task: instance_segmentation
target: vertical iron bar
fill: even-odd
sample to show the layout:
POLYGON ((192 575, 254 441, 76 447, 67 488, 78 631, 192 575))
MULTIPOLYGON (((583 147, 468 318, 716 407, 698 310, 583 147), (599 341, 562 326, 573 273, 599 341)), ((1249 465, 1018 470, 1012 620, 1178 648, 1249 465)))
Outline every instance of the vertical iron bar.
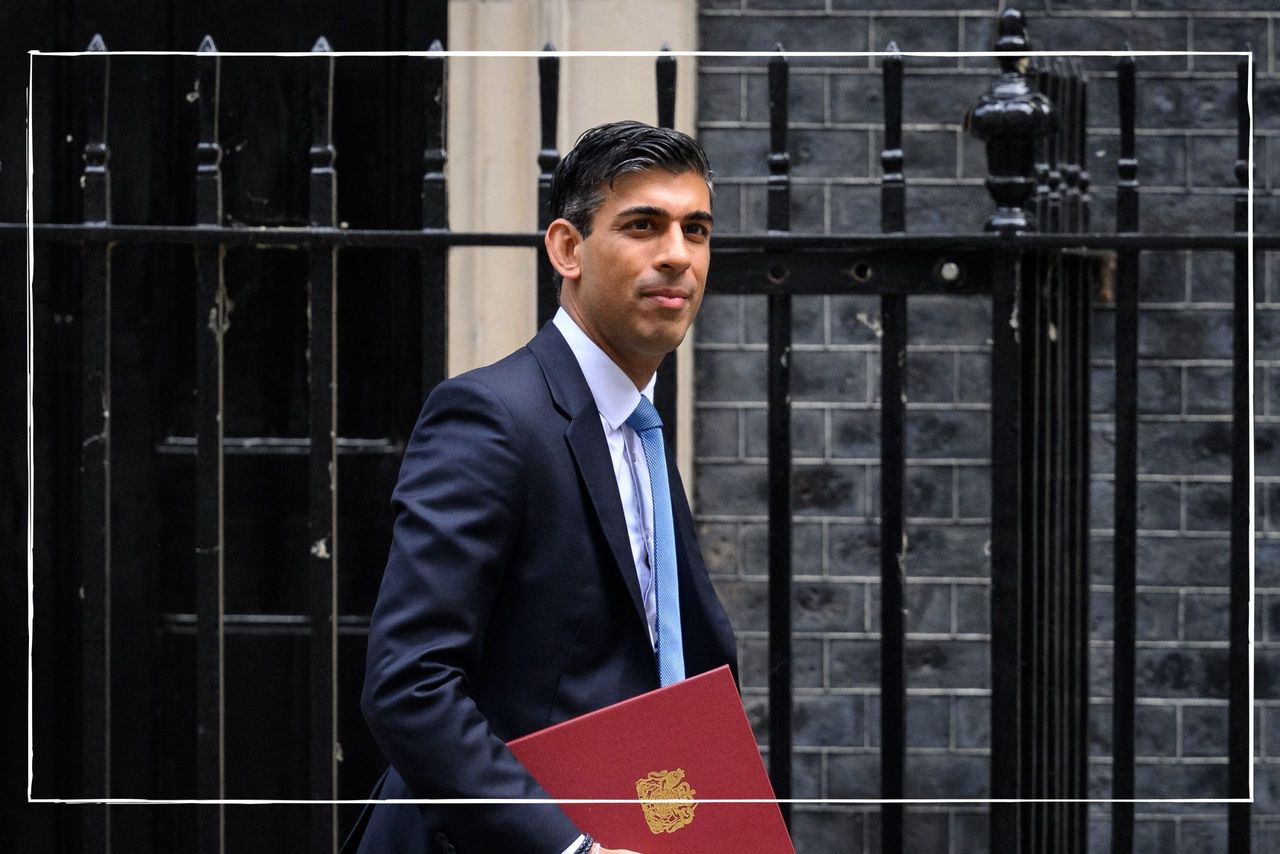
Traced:
MULTIPOLYGON (((1054 798, 1067 797, 1069 767, 1068 749, 1071 703, 1069 688, 1071 605, 1068 582, 1071 551, 1069 529, 1071 485, 1068 465, 1071 428, 1069 404, 1072 326, 1068 298, 1073 282, 1070 275, 1072 259, 1060 255, 1056 264, 1054 304, 1056 335, 1053 340, 1056 361, 1054 426, 1056 433, 1054 449, 1056 506, 1052 522, 1054 533, 1054 584, 1056 593, 1054 706, 1056 723, 1053 742, 1055 778, 1054 798)), ((1074 162, 1073 136, 1076 119, 1076 97, 1072 69, 1064 59, 1061 64, 1062 92, 1062 120, 1059 127, 1059 159, 1064 181, 1064 213, 1059 227, 1063 232, 1073 230, 1076 213, 1078 170, 1074 162)), ((1058 803, 1053 806, 1054 851, 1067 851, 1068 804, 1058 803)))
MULTIPOLYGON (((991 399, 992 447, 991 565, 992 569, 991 615, 992 681, 991 798, 1003 799, 1024 797, 1022 744, 1028 734, 1023 717, 1023 627, 1029 615, 1024 614, 1020 525, 1022 481, 1022 350, 1019 339, 1018 296, 1019 268, 1017 252, 1002 249, 993 258, 992 395, 991 399)), ((1018 804, 992 803, 991 808, 991 851, 1013 853, 1021 850, 1023 816, 1018 804)))
MULTIPOLYGON (((81 550, 83 721, 83 797, 110 797, 112 760, 111 643, 111 316, 111 248, 109 243, 91 243, 84 246, 82 267, 81 326, 81 550)), ((106 141, 110 72, 108 55, 88 57, 80 67, 86 109, 83 187, 83 221, 90 224, 111 222, 109 151, 106 141)), ((111 815, 108 807, 87 807, 83 817, 83 851, 110 852, 111 815)), ((101 35, 95 35, 87 49, 92 54, 107 51, 101 35)))
POLYGON ((1066 188, 1066 213, 1063 225, 1063 231, 1076 233, 1080 232, 1080 193, 1079 182, 1082 165, 1078 157, 1078 127, 1082 120, 1080 109, 1080 82, 1079 73, 1074 64, 1064 60, 1065 100, 1064 119, 1061 137, 1060 155, 1064 164, 1063 175, 1066 188))
MULTIPOLYGON (((777 799, 792 798, 792 671, 791 556, 792 534, 790 396, 790 366, 792 323, 791 295, 779 293, 768 295, 768 366, 767 370, 768 438, 769 644, 769 772, 777 799)), ((770 232, 790 231, 790 198, 789 155, 787 149, 788 111, 788 63, 780 53, 769 61, 770 146, 767 209, 767 227, 770 232)), ((790 804, 779 804, 785 820, 791 822, 790 804)))
MULTIPOLYGON (((1048 440, 1045 378, 1050 342, 1046 329, 1048 279, 1057 261, 1051 252, 1033 252, 1024 257, 1021 277, 1022 299, 1019 322, 1022 345, 1022 370, 1023 384, 1021 454, 1023 486, 1020 504, 1022 532, 1021 550, 1023 573, 1021 601, 1024 617, 1021 630, 1025 653, 1020 667, 1024 699, 1020 717, 1023 730, 1021 777, 1018 785, 1023 797, 1043 798, 1051 795, 1051 775, 1047 768, 1051 693, 1049 686, 1048 638, 1052 625, 1048 607, 1052 582, 1045 570, 1050 552, 1043 523, 1049 482, 1045 453, 1048 440)), ((1055 134, 1050 133, 1037 140, 1036 183, 1034 201, 1035 227, 1042 231, 1053 231, 1052 195, 1056 155, 1055 134)), ((1039 802, 1020 804, 1023 826, 1020 852, 1048 853, 1046 811, 1051 807, 1039 802)), ((1058 110, 1055 77, 1051 61, 1034 72, 1037 89, 1058 110)))
MULTIPOLYGON (((211 245, 196 247, 197 295, 196 337, 197 435, 195 544, 197 580, 197 724, 198 795, 203 799, 220 799, 225 796, 224 619, 224 536, 223 377, 227 304, 224 275, 225 246, 211 245)), ((219 229, 222 223, 223 208, 218 131, 220 64, 212 38, 206 35, 198 50, 196 91, 199 114, 199 141, 197 146, 196 203, 197 224, 219 229)), ((224 806, 208 805, 199 808, 199 854, 222 854, 224 847, 224 806)))
MULTIPOLYGON (((906 726, 905 616, 906 536, 904 521, 906 371, 908 330, 906 297, 902 295, 881 296, 881 384, 880 495, 881 515, 880 554, 881 572, 881 798, 900 799, 905 798, 906 726)), ((883 233, 905 232, 905 183, 902 138, 903 62, 892 42, 887 49, 895 54, 883 60, 883 84, 885 111, 881 196, 881 229, 883 233)), ((887 803, 881 806, 881 849, 888 854, 904 851, 904 805, 887 803)))
MULTIPOLYGON (((678 351, 673 351, 664 357, 658 369, 655 390, 655 405, 663 421, 664 439, 673 450, 677 451, 678 413, 677 405, 678 385, 677 371, 678 351)), ((669 55, 670 46, 664 43, 661 50, 668 55, 659 56, 655 62, 656 102, 659 127, 674 128, 675 120, 676 77, 677 71, 676 59, 669 55)))
MULTIPOLYGON (((1024 337, 1032 330, 1020 308, 1021 295, 1035 292, 1036 265, 1025 265, 1016 248, 1000 247, 992 255, 991 443, 992 447, 991 532, 991 674, 992 718, 990 789, 992 799, 1023 799, 1030 793, 1026 749, 1033 739, 1026 715, 1033 696, 1027 678, 1033 650, 1028 648, 1030 567, 1023 543, 1031 526, 1024 505, 1032 496, 1027 484, 1024 391, 1028 350, 1024 337)), ((1037 141, 1053 126, 1053 108, 1044 95, 1033 90, 1027 77, 1025 51, 1031 49, 1022 12, 1008 7, 999 14, 996 44, 1001 73, 966 115, 965 129, 986 143, 989 176, 985 184, 997 208, 987 220, 986 229, 1008 235, 1033 228, 1026 207, 1036 188, 1035 161, 1037 141)), ((990 805, 990 843, 993 851, 1020 852, 1035 841, 1027 831, 1025 805, 1005 802, 990 805)))
MULTIPOLYGON (((1037 569, 1043 566, 1044 541, 1040 515, 1044 502, 1045 473, 1043 467, 1044 421, 1043 417, 1044 311, 1044 276, 1049 264, 1047 253, 1031 253, 1024 258, 1022 273, 1022 299, 1019 320, 1023 350, 1022 460, 1024 481, 1021 497, 1022 541, 1022 566, 1026 568, 1021 599, 1025 615, 1044 615, 1047 579, 1037 569)), ((1024 697, 1020 718, 1026 736, 1020 747, 1023 755, 1019 787, 1024 797, 1043 798, 1046 775, 1043 767, 1045 707, 1044 619, 1024 619, 1021 627, 1025 656, 1021 663, 1024 697)), ((1037 171, 1036 228, 1051 231, 1050 206, 1050 179, 1054 150, 1052 134, 1038 140, 1042 172, 1037 171)), ((1023 819, 1022 852, 1043 850, 1043 803, 1033 802, 1019 806, 1023 819)), ((1036 71, 1037 88, 1053 102, 1052 72, 1048 66, 1036 71)))
MULTIPOLYGON (((1077 698, 1080 687, 1077 680, 1080 653, 1077 616, 1081 604, 1078 594, 1079 546, 1079 491, 1087 486, 1079 475, 1079 407, 1089 405, 1079 397, 1079 379, 1089 357, 1079 347, 1081 319, 1078 312, 1079 297, 1086 285, 1080 260, 1072 256, 1062 256, 1064 291, 1061 314, 1063 325, 1061 344, 1064 363, 1061 419, 1064 433, 1062 452, 1064 487, 1062 538, 1063 560, 1062 580, 1063 602, 1063 671, 1061 675, 1063 712, 1063 725, 1060 737, 1062 772, 1059 797, 1077 797, 1077 754, 1081 722, 1077 698)), ((1079 67, 1072 62, 1067 69, 1069 111, 1063 149, 1067 164, 1068 208, 1066 231, 1079 232, 1082 219, 1080 181, 1082 169, 1078 139, 1083 120, 1079 67)), ((1076 852, 1078 845, 1076 815, 1078 804, 1063 804, 1060 811, 1062 852, 1076 852)))
POLYGON ((1088 170, 1089 155, 1088 138, 1088 77, 1081 64, 1080 77, 1080 121, 1077 134, 1078 158, 1080 169, 1081 214, 1079 224, 1079 230, 1085 233, 1089 232, 1091 225, 1089 201, 1090 174, 1088 170))
MULTIPOLYGON (((1037 180, 1033 208, 1037 228, 1042 231, 1048 231, 1049 156, 1050 137, 1046 136, 1038 140, 1036 147, 1037 159, 1035 165, 1035 172, 1037 180)), ((1048 96, 1049 73, 1047 68, 1038 68, 1035 72, 1036 88, 1042 95, 1048 96)))
MULTIPOLYGON (((1116 374, 1115 427, 1113 650, 1113 757, 1112 854, 1132 854, 1134 839, 1134 805, 1120 800, 1134 798, 1134 714, 1136 654, 1136 554, 1138 418, 1137 392, 1138 374, 1137 346, 1139 321, 1138 300, 1139 254, 1133 249, 1118 251, 1115 302, 1115 370, 1116 374)), ((1117 233, 1135 233, 1139 226, 1138 165, 1135 146, 1135 64, 1132 56, 1123 57, 1117 65, 1121 136, 1117 189, 1117 233)))
MULTIPOLYGON (((310 247, 308 251, 309 386, 310 466, 310 710, 311 716, 310 795, 314 800, 331 801, 337 798, 337 538, 337 327, 337 247, 310 247)), ((312 50, 320 55, 310 68, 310 109, 312 132, 310 155, 310 224, 314 227, 337 226, 337 185, 332 130, 334 60, 328 40, 320 36, 312 50)), ((337 812, 333 803, 312 806, 311 849, 314 854, 335 854, 337 846, 337 812)))
POLYGON ((675 57, 670 55, 670 44, 664 43, 661 47, 662 55, 658 57, 655 64, 657 126, 664 128, 675 128, 676 89, 677 79, 677 65, 675 57))
MULTIPOLYGON (((1076 662, 1074 679, 1076 704, 1074 778, 1071 797, 1084 799, 1088 791, 1089 726, 1090 594, 1090 503, 1091 465, 1090 461, 1091 407, 1090 333, 1092 300, 1089 277, 1082 275, 1076 299, 1078 367, 1079 374, 1076 385, 1076 400, 1071 410, 1075 414, 1077 447, 1075 469, 1076 483, 1076 561, 1075 594, 1078 603, 1076 613, 1076 662)), ((1088 81, 1081 67, 1080 81, 1079 122, 1077 126, 1077 157, 1079 165, 1080 213, 1078 223, 1080 231, 1088 232, 1090 225, 1088 154, 1088 81)), ((1088 806, 1078 802, 1073 817, 1075 844, 1072 850, 1075 854, 1085 854, 1088 844, 1088 806)))
POLYGON ((1061 126, 1063 122, 1061 109, 1062 101, 1062 77, 1057 57, 1050 62, 1048 77, 1048 96, 1059 118, 1059 125, 1055 132, 1047 136, 1047 158, 1049 167, 1048 178, 1049 191, 1048 200, 1049 217, 1046 232, 1060 232, 1062 196, 1061 192, 1062 174, 1059 162, 1061 126))
MULTIPOLYGON (((1042 571, 1046 546, 1041 516, 1044 508, 1047 477, 1044 464, 1046 436, 1044 410, 1046 348, 1045 321, 1046 306, 1044 281, 1051 264, 1048 253, 1027 253, 1021 269, 1021 304, 1018 321, 1022 350, 1023 397, 1021 409, 1022 427, 1020 453, 1023 477, 1020 499, 1022 588, 1019 599, 1023 617, 1020 628, 1024 653, 1020 661, 1023 698, 1020 722, 1025 735, 1020 745, 1022 757, 1019 787, 1023 797, 1044 798, 1047 775, 1044 766, 1046 681, 1048 670, 1045 659, 1045 622, 1047 579, 1042 571)), ((1043 803, 1032 801, 1019 806, 1024 821, 1021 852, 1042 851, 1043 803)), ((1046 195, 1044 210, 1046 225, 1050 220, 1046 195)))
MULTIPOLYGON (((425 145, 423 157, 422 198, 422 228, 448 228, 448 200, 445 167, 447 159, 446 142, 446 87, 447 61, 444 56, 428 56, 425 61, 425 145)), ((446 377, 447 369, 448 335, 448 284, 447 273, 448 249, 442 247, 421 250, 422 283, 421 306, 422 339, 421 346, 421 371, 422 398, 446 377)), ((429 54, 443 53, 443 46, 439 40, 434 40, 429 47, 429 54)))
MULTIPOLYGON (((1253 309, 1249 292, 1248 248, 1233 252, 1232 462, 1229 633, 1228 782, 1229 798, 1251 797, 1251 667, 1249 646, 1251 638, 1251 557, 1253 533, 1252 506, 1253 465, 1250 450, 1252 446, 1252 351, 1249 319, 1253 309)), ((1238 186, 1234 202, 1234 227, 1237 232, 1249 231, 1248 193, 1249 147, 1252 131, 1249 112, 1250 64, 1242 58, 1237 65, 1237 157, 1234 170, 1238 186)), ((1228 806, 1228 849, 1231 854, 1246 854, 1250 849, 1251 803, 1239 802, 1228 806)))
MULTIPOLYGON (((538 58, 540 109, 540 129, 541 143, 537 158, 539 167, 538 188, 538 229, 544 232, 552 220, 550 206, 550 192, 552 173, 560 161, 556 146, 556 134, 558 118, 559 77, 560 59, 553 54, 538 58)), ((554 316, 558 307, 558 280, 544 247, 539 247, 537 265, 537 324, 539 328, 554 316)), ((554 45, 549 42, 544 45, 544 51, 555 51, 554 45)))

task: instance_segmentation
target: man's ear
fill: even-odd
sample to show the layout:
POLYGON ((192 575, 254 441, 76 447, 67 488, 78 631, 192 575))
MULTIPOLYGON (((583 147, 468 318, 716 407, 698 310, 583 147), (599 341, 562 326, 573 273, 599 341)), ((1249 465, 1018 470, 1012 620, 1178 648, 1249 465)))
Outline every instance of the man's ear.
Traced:
POLYGON ((563 217, 555 220, 548 226, 544 236, 544 242, 550 262, 557 272, 566 280, 576 280, 580 275, 580 248, 584 239, 578 229, 563 217))

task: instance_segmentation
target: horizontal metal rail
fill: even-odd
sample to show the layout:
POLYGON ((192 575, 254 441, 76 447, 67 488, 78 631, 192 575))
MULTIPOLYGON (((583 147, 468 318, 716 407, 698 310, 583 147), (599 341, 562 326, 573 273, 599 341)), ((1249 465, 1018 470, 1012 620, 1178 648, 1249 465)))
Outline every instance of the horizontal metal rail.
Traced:
MULTIPOLYGON (((309 636, 313 622, 309 614, 248 614, 226 613, 223 618, 224 631, 228 635, 286 635, 309 636)), ((198 614, 178 612, 160 614, 160 627, 162 631, 179 635, 196 635, 198 628, 198 614)), ((369 628, 369 616, 340 615, 337 620, 338 635, 362 637, 367 635, 369 628)))
MULTIPOLYGON (((415 250, 450 246, 541 247, 543 240, 542 232, 469 232, 440 229, 357 229, 321 227, 274 227, 195 225, 133 225, 77 223, 38 223, 33 226, 36 242, 176 243, 194 245, 249 246, 286 249, 313 246, 353 246, 415 250)), ((1249 248, 1247 234, 1232 232, 1186 234, 1168 233, 1056 233, 1023 232, 1010 234, 990 233, 920 234, 717 234, 713 241, 716 254, 729 250, 760 253, 793 250, 853 250, 870 248, 933 249, 1049 249, 1236 250, 1249 248)), ((1280 234, 1256 234, 1253 238, 1254 251, 1280 250, 1280 234)), ((27 228, 26 223, 0 223, 0 240, 22 240, 27 228)))
MULTIPOLYGON (((307 437, 267 437, 224 437, 222 441, 223 453, 229 455, 268 455, 273 456, 310 455, 311 439, 307 437)), ((404 444, 385 438, 360 438, 338 437, 336 441, 338 455, 390 455, 398 457, 404 453, 404 444)), ((192 436, 169 436, 154 446, 157 453, 172 455, 195 455, 197 447, 197 438, 192 436)))

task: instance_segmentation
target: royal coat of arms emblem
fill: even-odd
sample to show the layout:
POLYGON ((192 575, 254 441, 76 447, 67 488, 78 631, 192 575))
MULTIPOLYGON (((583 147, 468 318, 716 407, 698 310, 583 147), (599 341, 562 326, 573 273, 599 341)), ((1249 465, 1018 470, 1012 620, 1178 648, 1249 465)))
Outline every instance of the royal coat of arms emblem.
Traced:
POLYGON ((636 782, 636 789, 648 827, 653 834, 672 833, 688 825, 693 821, 696 804, 694 800, 695 792, 684 778, 684 771, 678 768, 673 771, 664 770, 652 772, 636 782), (684 801, 688 803, 676 803, 672 801, 684 801))

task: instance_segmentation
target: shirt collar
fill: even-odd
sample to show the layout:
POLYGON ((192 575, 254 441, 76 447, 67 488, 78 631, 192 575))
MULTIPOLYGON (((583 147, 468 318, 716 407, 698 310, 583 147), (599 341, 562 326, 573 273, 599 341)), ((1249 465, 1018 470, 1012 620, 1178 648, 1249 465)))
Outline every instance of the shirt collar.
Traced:
POLYGON ((561 306, 552 321, 567 342, 586 380, 601 415, 611 430, 618 430, 638 405, 642 392, 652 403, 656 377, 656 372, 642 391, 638 391, 632 381, 612 359, 581 329, 570 315, 561 306))

